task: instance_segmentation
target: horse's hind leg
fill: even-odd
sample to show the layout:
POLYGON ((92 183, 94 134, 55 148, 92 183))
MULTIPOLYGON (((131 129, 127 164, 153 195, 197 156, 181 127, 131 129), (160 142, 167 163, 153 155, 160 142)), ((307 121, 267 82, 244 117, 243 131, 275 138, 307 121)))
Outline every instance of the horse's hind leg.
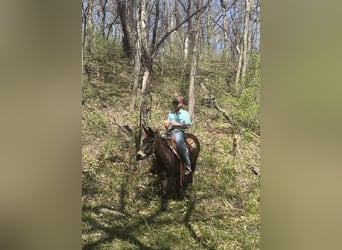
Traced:
POLYGON ((192 162, 192 170, 191 174, 186 177, 188 177, 186 181, 187 186, 190 185, 190 187, 193 183, 193 174, 196 168, 196 164, 197 164, 195 160, 193 164, 192 162))
POLYGON ((163 177, 161 180, 161 210, 164 211, 167 209, 167 197, 168 199, 167 195, 168 183, 167 177, 163 177))
POLYGON ((190 185, 194 184, 193 183, 193 173, 191 173, 189 177, 189 180, 187 184, 190 185))

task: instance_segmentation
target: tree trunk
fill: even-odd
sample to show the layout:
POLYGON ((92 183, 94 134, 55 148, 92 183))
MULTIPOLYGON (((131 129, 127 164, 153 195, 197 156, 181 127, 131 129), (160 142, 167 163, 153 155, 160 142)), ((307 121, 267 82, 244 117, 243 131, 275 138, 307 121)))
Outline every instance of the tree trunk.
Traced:
POLYGON ((239 84, 241 71, 242 65, 243 55, 242 57, 242 52, 237 45, 238 59, 238 64, 236 74, 235 82, 233 86, 232 85, 232 89, 233 93, 231 94, 235 95, 239 93, 239 84))
POLYGON ((236 75, 234 87, 234 90, 235 94, 239 95, 241 90, 241 88, 240 83, 244 83, 246 74, 248 59, 248 41, 249 21, 249 17, 250 9, 251 3, 250 5, 251 0, 245 0, 245 11, 244 20, 243 37, 242 41, 241 46, 242 47, 240 51, 238 50, 239 55, 239 59, 238 64, 236 75))
POLYGON ((139 26, 140 33, 139 31, 139 36, 141 43, 142 54, 141 60, 144 67, 144 73, 142 81, 142 86, 141 90, 142 98, 140 108, 140 113, 141 117, 140 122, 140 126, 146 126, 148 122, 148 114, 150 110, 148 103, 147 96, 150 89, 149 84, 150 86, 150 78, 152 70, 153 65, 152 64, 152 58, 149 50, 148 49, 148 38, 147 25, 146 27, 147 21, 147 0, 141 0, 140 5, 140 18, 139 22, 140 28, 139 26))
POLYGON ((93 6, 93 0, 89 0, 88 3, 86 17, 86 23, 85 42, 85 48, 87 55, 92 55, 93 40, 94 34, 93 20, 92 16, 93 6))
POLYGON ((249 20, 249 24, 248 41, 248 52, 250 53, 252 50, 252 41, 253 25, 253 18, 252 20, 253 9, 255 5, 255 0, 251 0, 250 5, 249 20))
MULTIPOLYGON (((136 39, 135 53, 134 66, 133 85, 131 97, 130 106, 130 110, 133 111, 135 106, 136 102, 137 93, 139 80, 141 68, 141 49, 140 40, 138 39, 136 39)), ((139 34, 139 31, 138 32, 139 34)))
POLYGON ((132 61, 133 61, 134 57, 134 42, 132 28, 133 27, 131 21, 132 17, 130 14, 125 1, 117 1, 118 9, 118 13, 120 17, 121 25, 123 33, 123 41, 122 39, 123 47, 124 51, 127 57, 132 61))
MULTIPOLYGON (((197 12, 195 21, 196 20, 194 33, 195 33, 193 45, 193 49, 191 67, 190 77, 189 90, 189 113, 192 120, 194 119, 194 115, 195 97, 195 90, 194 85, 195 87, 195 81, 197 70, 198 58, 200 42, 200 32, 201 16, 201 12, 197 12)), ((202 8, 202 0, 198 0, 197 2, 198 4, 198 8, 202 8)))
POLYGON ((102 37, 105 38, 106 38, 105 28, 106 26, 106 21, 107 13, 106 9, 108 1, 109 0, 100 0, 101 8, 101 28, 100 26, 102 37))
MULTIPOLYGON (((209 1, 208 8, 207 17, 206 34, 206 38, 205 36, 207 47, 207 55, 209 56, 211 53, 211 40, 213 37, 213 33, 211 25, 210 25, 212 17, 211 10, 210 2, 209 1)), ((216 38, 213 42, 213 43, 216 47, 216 38)))
POLYGON ((160 1, 158 0, 156 0, 156 4, 155 17, 153 30, 152 37, 152 41, 150 49, 150 51, 154 51, 156 43, 157 32, 158 30, 159 15, 160 11, 159 9, 160 1))
MULTIPOLYGON (((190 44, 190 40, 192 29, 192 21, 190 18, 188 21, 188 27, 187 31, 185 35, 184 44, 184 57, 185 65, 188 61, 188 57, 190 44)), ((189 1, 188 4, 187 11, 186 9, 187 15, 188 19, 189 18, 191 10, 191 1, 189 1)))
POLYGON ((82 40, 82 47, 83 55, 84 57, 85 47, 86 32, 87 24, 86 8, 83 4, 83 1, 82 4, 82 30, 83 34, 81 35, 83 35, 82 40))
MULTIPOLYGON (((169 17, 169 22, 167 31, 169 32, 173 28, 176 26, 176 4, 173 0, 170 4, 171 4, 171 9, 169 13, 170 19, 169 17)), ((173 55, 173 49, 175 41, 175 34, 171 34, 170 37, 170 42, 169 46, 170 50, 170 54, 173 55)))
POLYGON ((228 58, 229 56, 229 48, 228 43, 229 45, 228 34, 228 18, 226 12, 226 11, 223 7, 222 9, 223 27, 223 52, 224 58, 228 58))
POLYGON ((251 0, 245 0, 245 12, 244 25, 243 44, 243 49, 242 58, 243 56, 242 63, 242 68, 241 77, 242 83, 244 83, 246 75, 247 68, 248 62, 248 52, 249 54, 248 47, 248 40, 249 34, 248 36, 249 30, 250 11, 251 4, 251 0))

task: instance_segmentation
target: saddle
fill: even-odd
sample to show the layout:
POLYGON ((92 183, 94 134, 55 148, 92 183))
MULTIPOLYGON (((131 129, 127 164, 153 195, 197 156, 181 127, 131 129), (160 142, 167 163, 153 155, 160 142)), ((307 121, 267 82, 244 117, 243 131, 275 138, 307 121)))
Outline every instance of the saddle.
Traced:
MULTIPOLYGON (((180 156, 180 152, 176 143, 176 140, 170 136, 169 136, 165 137, 165 138, 169 146, 179 159, 183 159, 180 156)), ((192 152, 196 147, 194 140, 189 137, 188 138, 185 134, 185 141, 186 147, 188 150, 188 152, 192 152)))

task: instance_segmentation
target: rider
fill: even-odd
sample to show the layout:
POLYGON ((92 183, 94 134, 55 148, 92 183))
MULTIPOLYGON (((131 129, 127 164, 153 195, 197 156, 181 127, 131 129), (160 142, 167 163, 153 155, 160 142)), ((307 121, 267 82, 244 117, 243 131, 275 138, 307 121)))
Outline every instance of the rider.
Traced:
POLYGON ((191 169, 191 163, 189 157, 188 151, 186 149, 184 134, 185 129, 188 129, 192 123, 190 117, 189 113, 183 109, 184 96, 179 96, 174 99, 172 103, 174 110, 168 114, 167 118, 164 122, 165 127, 173 138, 175 139, 178 147, 182 155, 183 161, 186 167, 185 174, 186 175, 190 174, 192 170, 191 169))

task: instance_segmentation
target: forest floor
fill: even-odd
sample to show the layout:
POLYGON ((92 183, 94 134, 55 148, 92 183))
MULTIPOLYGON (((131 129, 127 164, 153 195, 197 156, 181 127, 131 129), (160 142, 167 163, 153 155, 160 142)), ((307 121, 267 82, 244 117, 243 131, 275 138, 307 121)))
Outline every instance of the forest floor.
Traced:
MULTIPOLYGON (((129 110, 132 76, 131 68, 119 63, 112 63, 101 72, 91 71, 89 75, 84 75, 82 106, 82 200, 83 204, 82 219, 82 241, 83 249, 260 249, 260 137, 247 129, 237 131, 213 105, 202 105, 201 100, 203 94, 200 87, 196 86, 196 100, 194 124, 188 132, 195 134, 200 140, 201 148, 193 185, 187 190, 184 200, 170 200, 167 210, 162 212, 160 208, 159 182, 157 178, 149 172, 151 161, 147 160, 138 163, 135 159, 139 120, 138 108, 133 112, 129 110), (239 141, 238 150, 234 154, 233 141, 238 135, 239 141)), ((162 123, 170 109, 170 103, 175 94, 182 92, 182 83, 176 83, 173 77, 157 75, 153 80, 152 99, 152 108, 149 126, 162 130, 162 123)), ((220 101, 226 95, 221 95, 220 101)), ((228 105, 222 104, 223 109, 228 105)))

